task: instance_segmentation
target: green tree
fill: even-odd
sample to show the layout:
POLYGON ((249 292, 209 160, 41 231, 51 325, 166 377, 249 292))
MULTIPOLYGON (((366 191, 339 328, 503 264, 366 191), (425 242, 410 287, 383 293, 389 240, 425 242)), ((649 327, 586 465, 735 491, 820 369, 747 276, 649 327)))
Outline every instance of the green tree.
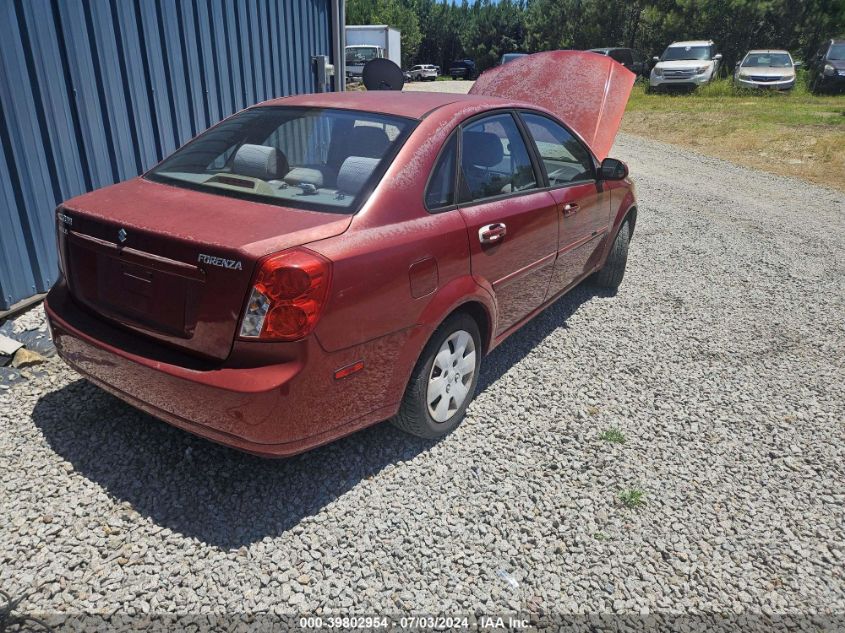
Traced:
POLYGON ((561 49, 584 49, 607 46, 625 46, 635 48, 650 56, 660 54, 670 42, 687 39, 713 39, 725 57, 725 67, 730 68, 750 47, 786 48, 799 58, 806 58, 816 50, 824 38, 845 34, 845 0, 499 0, 462 0, 459 4, 448 0, 347 0, 347 15, 349 24, 386 23, 402 30, 403 60, 406 64, 436 63, 446 70, 454 59, 466 56, 473 58, 482 70, 492 65, 506 52, 521 51, 531 52, 561 49))

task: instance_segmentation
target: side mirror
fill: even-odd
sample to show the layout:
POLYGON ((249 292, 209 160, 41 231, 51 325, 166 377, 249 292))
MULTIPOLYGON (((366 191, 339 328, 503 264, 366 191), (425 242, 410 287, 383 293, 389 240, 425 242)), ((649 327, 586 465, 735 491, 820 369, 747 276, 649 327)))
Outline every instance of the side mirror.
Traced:
POLYGON ((652 59, 655 62, 659 62, 660 60, 661 59, 657 56, 652 57, 652 59))
POLYGON ((795 68, 800 68, 804 66, 804 63, 801 61, 794 61, 794 63, 793 64, 795 68))
POLYGON ((601 179, 606 180, 622 180, 627 177, 629 173, 627 165, 623 161, 611 158, 606 158, 601 162, 600 173, 601 179))
POLYGON ((713 57, 713 59, 717 61, 721 61, 723 58, 723 56, 720 52, 713 57))
POLYGON ((741 64, 741 61, 737 61, 735 64, 735 68, 739 68, 741 64))

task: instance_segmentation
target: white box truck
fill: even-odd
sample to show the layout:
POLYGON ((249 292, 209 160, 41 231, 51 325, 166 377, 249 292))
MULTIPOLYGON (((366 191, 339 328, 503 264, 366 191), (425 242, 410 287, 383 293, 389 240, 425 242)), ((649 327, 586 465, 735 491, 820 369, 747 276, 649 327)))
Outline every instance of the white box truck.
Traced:
POLYGON ((363 65, 368 61, 375 58, 388 58, 401 68, 401 34, 399 30, 385 25, 350 25, 345 28, 346 39, 345 58, 346 74, 347 78, 358 79, 362 76, 363 65))

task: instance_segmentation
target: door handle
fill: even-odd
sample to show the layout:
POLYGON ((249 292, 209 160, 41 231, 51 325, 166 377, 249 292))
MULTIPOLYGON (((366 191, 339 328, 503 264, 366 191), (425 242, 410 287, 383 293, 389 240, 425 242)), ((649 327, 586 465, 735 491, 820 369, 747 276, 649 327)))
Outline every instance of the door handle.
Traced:
POLYGON ((506 234, 507 231, 505 223, 493 223, 480 228, 478 232, 479 241, 483 244, 489 244, 496 243, 502 240, 506 234))
POLYGON ((572 215, 577 212, 580 208, 579 204, 572 202, 574 203, 566 203, 563 207, 563 215, 568 216, 572 215))

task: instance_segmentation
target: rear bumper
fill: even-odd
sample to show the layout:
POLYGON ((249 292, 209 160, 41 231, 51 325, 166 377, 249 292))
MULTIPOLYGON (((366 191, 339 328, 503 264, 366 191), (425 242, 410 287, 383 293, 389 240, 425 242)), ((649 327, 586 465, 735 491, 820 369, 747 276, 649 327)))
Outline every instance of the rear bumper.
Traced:
MULTIPOLYGON (((334 380, 334 369, 353 363, 364 350, 356 349, 329 354, 312 338, 280 350, 276 361, 266 360, 257 366, 254 361, 246 366, 211 366, 109 325, 78 306, 69 295, 64 284, 60 283, 50 291, 45 302, 45 309, 59 356, 69 365, 92 382, 126 402, 174 426, 218 443, 258 455, 280 457, 290 456, 326 443, 395 414, 399 402, 385 406, 384 376, 367 368, 342 380, 334 380)), ((261 359, 263 351, 252 356, 261 359)))

